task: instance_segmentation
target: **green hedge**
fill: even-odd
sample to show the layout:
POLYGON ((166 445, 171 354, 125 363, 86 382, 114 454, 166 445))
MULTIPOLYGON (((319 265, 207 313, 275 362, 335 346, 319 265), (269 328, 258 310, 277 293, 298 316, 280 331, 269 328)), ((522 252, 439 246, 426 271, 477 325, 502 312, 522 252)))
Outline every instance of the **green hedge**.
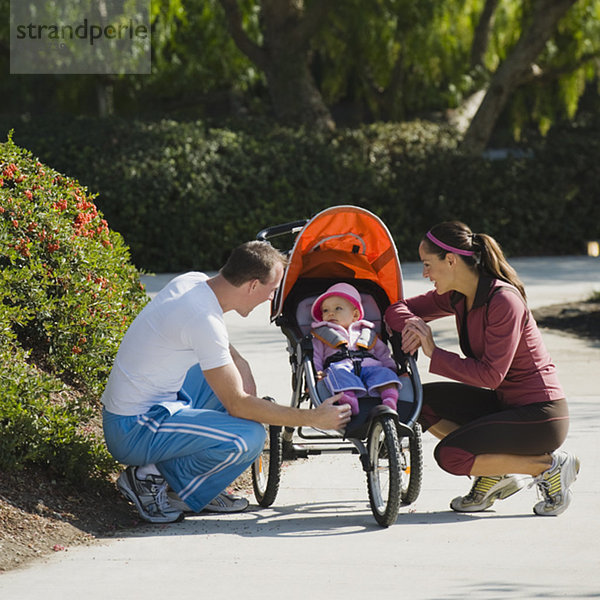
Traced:
POLYGON ((0 469, 15 469, 30 463, 45 465, 56 474, 77 481, 109 471, 116 465, 105 449, 99 427, 99 400, 121 337, 131 321, 147 301, 137 270, 130 262, 128 250, 119 234, 109 230, 106 220, 97 209, 92 196, 78 182, 41 163, 28 152, 15 145, 10 137, 0 146, 0 358, 2 365, 0 384, 0 469))
POLYGON ((582 252, 585 239, 598 237, 599 210, 594 191, 600 176, 600 123, 558 127, 544 140, 529 144, 525 158, 494 160, 461 156, 456 150, 456 140, 451 132, 428 122, 371 125, 326 136, 252 121, 218 128, 198 122, 57 119, 14 124, 15 138, 64 172, 69 172, 100 194, 97 201, 113 228, 121 232, 131 249, 133 260, 138 267, 154 271, 219 268, 231 247, 254 236, 265 226, 308 217, 328 206, 348 203, 362 206, 377 213, 390 228, 403 260, 415 260, 417 243, 422 233, 436 221, 460 217, 478 231, 485 231, 497 237, 510 255, 569 254, 582 252))

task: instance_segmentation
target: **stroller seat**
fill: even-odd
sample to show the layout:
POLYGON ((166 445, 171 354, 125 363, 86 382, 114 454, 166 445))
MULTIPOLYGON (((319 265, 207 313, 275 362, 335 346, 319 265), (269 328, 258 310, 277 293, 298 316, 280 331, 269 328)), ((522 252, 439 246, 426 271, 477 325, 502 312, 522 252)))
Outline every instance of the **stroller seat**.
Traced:
MULTIPOLYGON (((313 320, 311 313, 311 308, 314 302, 322 292, 335 283, 345 282, 353 285, 358 288, 368 289, 370 291, 360 291, 361 300, 364 312, 364 319, 373 323, 377 333, 384 341, 388 338, 382 317, 382 310, 374 296, 378 291, 371 281, 323 279, 299 279, 290 298, 293 302, 294 295, 301 296, 301 289, 307 289, 313 291, 316 286, 319 293, 313 293, 300 299, 295 302, 295 323, 301 336, 312 342, 310 331, 313 320)), ((360 401, 361 405, 361 413, 353 418, 346 431, 346 437, 363 437, 366 433, 365 427, 369 420, 369 415, 374 408, 380 404, 380 398, 363 397, 360 401)), ((410 377, 401 375, 402 387, 399 392, 398 405, 397 411, 400 422, 406 422, 413 410, 413 404, 415 396, 412 382, 410 377)), ((315 386, 319 403, 323 401, 332 395, 323 380, 318 380, 315 386)), ((305 351, 310 346, 306 342, 305 351)))

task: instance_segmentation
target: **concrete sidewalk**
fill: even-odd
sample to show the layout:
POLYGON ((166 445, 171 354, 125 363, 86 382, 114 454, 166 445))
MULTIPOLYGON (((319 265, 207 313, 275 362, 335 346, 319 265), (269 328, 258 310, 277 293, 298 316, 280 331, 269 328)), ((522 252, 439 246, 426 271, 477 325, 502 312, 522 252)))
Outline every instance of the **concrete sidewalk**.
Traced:
MULTIPOLYGON (((402 508, 396 524, 385 530, 377 526, 369 508, 366 479, 356 456, 339 455, 315 457, 284 466, 280 492, 272 508, 262 510, 253 503, 246 513, 227 516, 209 515, 190 518, 177 525, 142 527, 122 537, 68 550, 24 568, 0 576, 0 598, 8 600, 100 599, 211 598, 238 597, 246 599, 297 598, 333 599, 378 598, 444 599, 481 598, 600 598, 600 521, 597 513, 600 488, 600 344, 544 330, 544 339, 556 363, 570 402, 572 421, 566 448, 580 456, 583 468, 573 488, 574 500, 568 511, 556 519, 533 516, 532 508, 537 499, 534 487, 496 504, 490 512, 458 515, 447 507, 453 497, 467 492, 471 481, 443 473, 432 460, 433 438, 424 435, 425 469, 422 492, 415 504, 402 508)), ((268 308, 263 305, 247 319, 227 315, 232 341, 252 364, 260 393, 273 395, 281 404, 290 401, 290 374, 284 338, 277 328, 268 324, 268 308)), ((526 283, 531 307, 582 299, 600 288, 600 260, 583 257, 511 260, 526 283)), ((430 283, 420 278, 420 264, 403 264, 406 296, 429 289, 430 283)), ((453 322, 435 324, 437 340, 444 348, 456 345, 453 322)), ((426 358, 419 358, 422 381, 431 381, 426 358)), ((148 291, 163 286, 164 278, 153 279, 148 291)))

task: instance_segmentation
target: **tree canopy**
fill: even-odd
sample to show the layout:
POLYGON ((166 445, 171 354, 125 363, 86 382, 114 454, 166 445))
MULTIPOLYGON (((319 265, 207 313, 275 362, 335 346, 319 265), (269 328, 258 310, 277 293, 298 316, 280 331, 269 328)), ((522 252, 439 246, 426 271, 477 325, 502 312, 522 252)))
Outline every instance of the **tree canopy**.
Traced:
MULTIPOLYGON (((572 118, 586 92, 597 111, 600 61, 600 0, 421 0, 342 0, 152 0, 152 74, 120 76, 9 76, 9 30, 6 22, 0 25, 0 73, 3 89, 2 112, 65 112, 205 117, 227 117, 251 114, 265 115, 284 123, 326 129, 334 126, 376 121, 397 121, 432 116, 450 118, 460 115, 467 130, 465 141, 475 152, 484 147, 499 119, 518 137, 523 128, 535 124, 544 132, 558 119, 572 118)), ((0 6, 8 14, 9 0, 0 0, 0 6)))

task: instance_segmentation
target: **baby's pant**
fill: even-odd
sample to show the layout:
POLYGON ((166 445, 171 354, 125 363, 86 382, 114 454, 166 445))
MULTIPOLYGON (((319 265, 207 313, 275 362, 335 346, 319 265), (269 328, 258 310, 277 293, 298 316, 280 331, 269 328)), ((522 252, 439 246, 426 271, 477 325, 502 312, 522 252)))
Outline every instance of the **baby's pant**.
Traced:
POLYGON ((423 407, 419 420, 425 431, 441 420, 448 420, 461 426, 440 441, 433 454, 441 469, 456 475, 470 475, 476 456, 480 454, 497 454, 540 455, 552 452, 564 442, 568 429, 569 420, 567 403, 565 399, 513 407, 503 405, 494 391, 451 382, 437 382, 423 385, 423 407))
POLYGON ((104 411, 104 431, 109 450, 116 460, 128 465, 142 465, 154 463, 171 487, 195 511, 199 511, 251 465, 262 450, 265 439, 265 429, 260 423, 230 416, 205 380, 200 367, 191 368, 179 396, 189 401, 189 405, 172 414, 164 407, 156 404, 147 413, 135 416, 122 416, 104 411))
POLYGON ((380 387, 390 384, 397 384, 398 388, 401 388, 401 383, 396 373, 390 369, 380 366, 366 366, 361 368, 360 377, 355 374, 353 366, 349 360, 345 360, 335 363, 333 363, 326 369, 324 381, 329 391, 333 394, 346 391, 352 391, 358 396, 370 395, 371 396, 380 396, 380 387))

